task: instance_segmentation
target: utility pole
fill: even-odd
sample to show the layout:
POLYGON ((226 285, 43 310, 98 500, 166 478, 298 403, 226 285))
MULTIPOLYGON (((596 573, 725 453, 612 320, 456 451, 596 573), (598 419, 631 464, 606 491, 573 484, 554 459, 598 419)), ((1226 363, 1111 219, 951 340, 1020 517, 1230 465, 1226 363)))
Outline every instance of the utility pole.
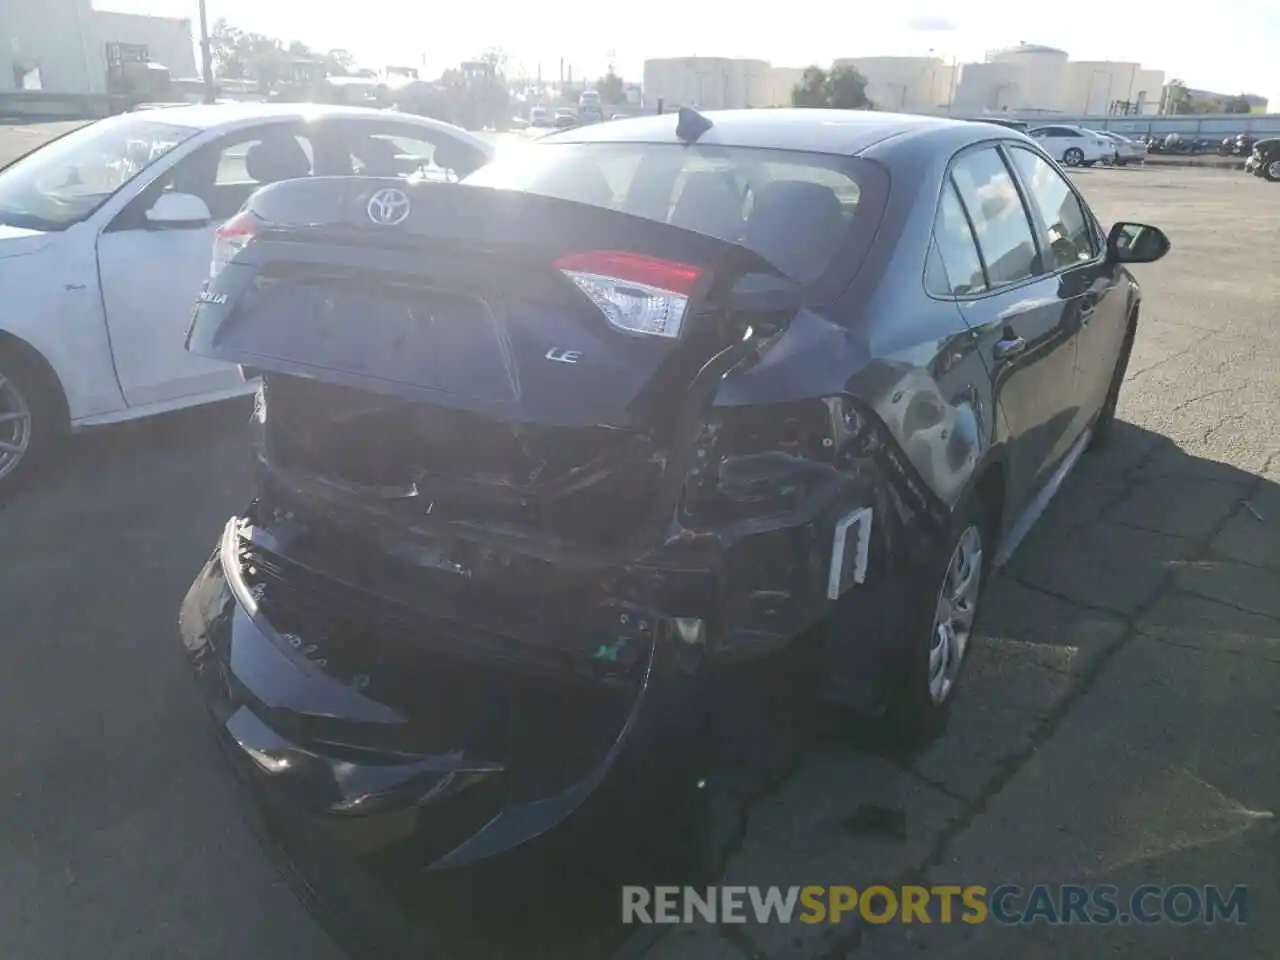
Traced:
POLYGON ((213 104, 216 100, 216 90, 214 81, 212 61, 212 54, 208 29, 206 0, 199 0, 198 6, 202 63, 202 70, 204 85, 204 103, 213 104))

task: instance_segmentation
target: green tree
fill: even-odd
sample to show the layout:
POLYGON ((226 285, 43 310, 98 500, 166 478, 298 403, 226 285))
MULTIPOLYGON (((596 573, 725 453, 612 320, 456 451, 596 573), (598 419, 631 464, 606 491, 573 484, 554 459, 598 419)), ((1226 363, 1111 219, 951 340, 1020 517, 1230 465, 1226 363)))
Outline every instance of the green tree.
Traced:
POLYGON ((248 69, 244 59, 243 32, 230 24, 224 19, 219 19, 214 24, 210 33, 210 49, 215 75, 231 79, 243 79, 247 77, 248 69))
POLYGON ((829 71, 815 65, 806 68, 799 83, 793 89, 791 99, 794 107, 845 109, 873 109, 874 105, 866 94, 867 81, 856 69, 849 67, 838 67, 829 71))
POLYGON ((625 85, 622 78, 611 69, 596 84, 596 88, 600 95, 601 100, 604 104, 613 105, 624 103, 626 99, 625 85))

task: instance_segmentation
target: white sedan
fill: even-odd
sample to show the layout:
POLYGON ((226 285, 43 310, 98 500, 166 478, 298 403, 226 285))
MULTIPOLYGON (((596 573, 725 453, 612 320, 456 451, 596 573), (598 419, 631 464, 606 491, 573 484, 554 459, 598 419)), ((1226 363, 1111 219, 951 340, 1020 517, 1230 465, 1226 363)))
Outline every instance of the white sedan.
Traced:
POLYGON ((1064 124, 1052 124, 1029 129, 1026 134, 1037 140, 1044 150, 1067 167, 1090 166, 1115 155, 1115 144, 1081 127, 1064 124))
POLYGON ((166 108, 119 115, 73 130, 0 170, 0 416, 0 497, 35 467, 68 429, 123 421, 236 396, 248 390, 237 369, 186 353, 183 336, 210 266, 214 233, 261 185, 307 176, 354 175, 458 178, 489 162, 494 146, 464 130, 429 119, 371 109, 246 103, 166 108))

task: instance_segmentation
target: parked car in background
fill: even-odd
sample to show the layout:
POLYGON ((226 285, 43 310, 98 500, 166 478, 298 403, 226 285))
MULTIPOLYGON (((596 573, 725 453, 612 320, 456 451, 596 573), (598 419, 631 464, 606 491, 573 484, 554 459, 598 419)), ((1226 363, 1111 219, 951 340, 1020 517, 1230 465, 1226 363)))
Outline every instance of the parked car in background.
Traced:
POLYGON ((965 118, 970 122, 975 122, 990 123, 1026 133, 1030 126, 1027 121, 993 116, 978 116, 976 117, 965 118))
POLYGON ((174 107, 118 115, 79 128, 48 143, 0 171, 0 473, 0 493, 37 467, 67 429, 127 420, 235 396, 248 390, 235 366, 214 363, 183 350, 182 337, 207 275, 214 240, 233 248, 236 236, 218 231, 259 187, 285 179, 354 174, 401 177, 410 180, 455 178, 472 172, 492 158, 494 147, 481 138, 439 121, 364 108, 235 103, 174 107))
POLYGON ((547 108, 540 106, 534 106, 530 112, 530 126, 538 128, 547 128, 553 126, 551 115, 547 108))
POLYGON ((1056 160, 1067 167, 1092 166, 1115 154, 1114 143, 1078 126, 1062 124, 1055 124, 1030 128, 1026 133, 1038 142, 1056 160))
POLYGON ((1112 131, 1089 131, 1114 144, 1115 148, 1112 162, 1120 166, 1145 162, 1147 154, 1147 148, 1145 144, 1137 140, 1131 139, 1112 131))
POLYGON ((584 125, 603 122, 605 118, 603 107, 599 92, 594 90, 586 90, 580 95, 578 112, 580 122, 584 125))
POLYGON ((1280 182, 1280 138, 1269 138, 1254 142, 1252 151, 1245 165, 1246 171, 1273 182, 1280 182))
POLYGON ((580 121, 577 114, 573 109, 565 107, 555 108, 553 122, 553 126, 558 129, 566 129, 578 126, 580 121))
POLYGON ((1018 545, 1085 450, 1111 433, 1142 303, 1130 265, 1160 259, 1170 244, 1158 228, 1124 221, 1106 230, 1048 153, 1021 135, 978 124, 868 112, 776 109, 657 115, 577 129, 505 151, 462 183, 410 185, 395 221, 376 216, 380 183, 340 177, 261 189, 236 221, 244 243, 219 263, 194 317, 187 348, 212 361, 249 364, 262 373, 254 420, 257 497, 231 519, 181 606, 180 630, 221 741, 260 799, 319 845, 357 837, 347 849, 415 875, 490 859, 557 828, 608 782, 634 796, 675 756, 703 758, 716 680, 736 664, 799 651, 826 695, 912 737, 938 732, 958 686, 986 582, 1018 545))

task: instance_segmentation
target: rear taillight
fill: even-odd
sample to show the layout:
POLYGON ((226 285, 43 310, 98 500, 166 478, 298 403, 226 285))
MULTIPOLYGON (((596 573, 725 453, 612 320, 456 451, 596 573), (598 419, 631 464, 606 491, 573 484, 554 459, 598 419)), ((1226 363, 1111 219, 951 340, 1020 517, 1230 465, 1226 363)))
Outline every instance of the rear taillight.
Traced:
POLYGON ((215 232, 210 272, 210 279, 215 278, 232 258, 250 242, 261 228, 261 220, 250 211, 244 210, 220 226, 215 232))
POLYGON ((702 274, 700 267, 619 251, 590 251, 564 255, 552 264, 567 277, 601 310, 612 325, 623 331, 672 338, 678 337, 694 289, 702 274))

